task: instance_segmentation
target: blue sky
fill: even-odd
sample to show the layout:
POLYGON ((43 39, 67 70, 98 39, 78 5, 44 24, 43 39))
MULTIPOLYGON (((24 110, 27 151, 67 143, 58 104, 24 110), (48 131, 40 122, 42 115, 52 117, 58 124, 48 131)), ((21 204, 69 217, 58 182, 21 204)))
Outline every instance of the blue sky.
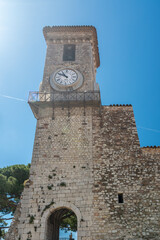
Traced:
POLYGON ((141 146, 154 145, 160 145, 160 110, 159 106, 160 100, 160 21, 160 0, 42 0, 0 0, 0 134, 0 167, 14 164, 29 163, 31 160, 35 130, 36 121, 27 103, 29 91, 38 90, 43 74, 46 50, 46 46, 42 31, 43 26, 64 25, 94 25, 97 29, 101 64, 97 71, 97 81, 100 85, 102 101, 103 105, 114 104, 132 104, 134 111, 141 146), (23 99, 27 102, 7 98, 1 95, 13 96, 12 97, 23 99))

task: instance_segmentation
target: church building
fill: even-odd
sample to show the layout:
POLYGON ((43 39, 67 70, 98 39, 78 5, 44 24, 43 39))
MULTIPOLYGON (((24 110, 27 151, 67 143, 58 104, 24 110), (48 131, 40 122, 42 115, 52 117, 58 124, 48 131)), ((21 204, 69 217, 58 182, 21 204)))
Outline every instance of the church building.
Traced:
POLYGON ((160 147, 140 147, 132 105, 116 105, 102 106, 99 87, 96 81, 96 70, 100 64, 96 29, 92 26, 55 26, 53 27, 44 27, 43 31, 47 46, 47 51, 43 79, 37 92, 30 92, 28 102, 37 121, 33 152, 29 179, 26 184, 20 202, 15 213, 14 219, 9 230, 6 240, 59 240, 60 223, 66 214, 75 214, 77 221, 77 240, 160 240, 160 147))

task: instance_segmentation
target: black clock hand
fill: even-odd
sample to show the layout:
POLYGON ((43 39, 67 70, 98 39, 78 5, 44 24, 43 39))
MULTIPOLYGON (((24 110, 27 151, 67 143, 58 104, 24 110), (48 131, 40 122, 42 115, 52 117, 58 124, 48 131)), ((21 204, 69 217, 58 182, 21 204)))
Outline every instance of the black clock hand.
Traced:
POLYGON ((64 74, 63 70, 62 72, 64 77, 65 76, 67 79, 68 77, 68 76, 64 74))
POLYGON ((61 76, 63 76, 67 78, 69 77, 65 75, 63 71, 62 73, 57 73, 61 76))
POLYGON ((63 76, 64 76, 64 74, 58 73, 58 75, 63 76))

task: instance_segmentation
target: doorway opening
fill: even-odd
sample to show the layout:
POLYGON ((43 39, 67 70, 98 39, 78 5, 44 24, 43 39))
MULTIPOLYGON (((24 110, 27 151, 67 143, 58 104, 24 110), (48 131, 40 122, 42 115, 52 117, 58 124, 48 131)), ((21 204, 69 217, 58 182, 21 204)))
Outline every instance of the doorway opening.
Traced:
POLYGON ((77 240, 77 217, 75 213, 70 209, 64 207, 56 209, 50 216, 49 216, 47 224, 47 239, 50 240, 77 240))

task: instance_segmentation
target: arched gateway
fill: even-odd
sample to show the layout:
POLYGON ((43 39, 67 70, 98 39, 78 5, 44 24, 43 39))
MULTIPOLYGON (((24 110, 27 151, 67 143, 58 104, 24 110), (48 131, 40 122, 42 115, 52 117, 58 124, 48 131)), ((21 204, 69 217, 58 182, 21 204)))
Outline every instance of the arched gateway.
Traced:
POLYGON ((81 215, 80 211, 79 210, 75 205, 68 203, 63 203, 61 202, 60 204, 56 204, 53 209, 53 207, 48 209, 45 213, 42 219, 42 224, 45 220, 45 227, 44 240, 59 240, 59 233, 61 225, 63 220, 70 217, 71 216, 75 216, 77 223, 76 221, 77 229, 77 236, 78 234, 78 229, 80 225, 81 215))
MULTIPOLYGON (((49 216, 49 217, 47 221, 47 240, 59 240, 60 238, 60 230, 63 224, 64 224, 64 220, 68 219, 72 216, 76 219, 76 223, 75 223, 77 226, 77 218, 73 211, 64 207, 57 209, 49 216)), ((77 231, 77 227, 76 225, 76 229, 77 231)))

